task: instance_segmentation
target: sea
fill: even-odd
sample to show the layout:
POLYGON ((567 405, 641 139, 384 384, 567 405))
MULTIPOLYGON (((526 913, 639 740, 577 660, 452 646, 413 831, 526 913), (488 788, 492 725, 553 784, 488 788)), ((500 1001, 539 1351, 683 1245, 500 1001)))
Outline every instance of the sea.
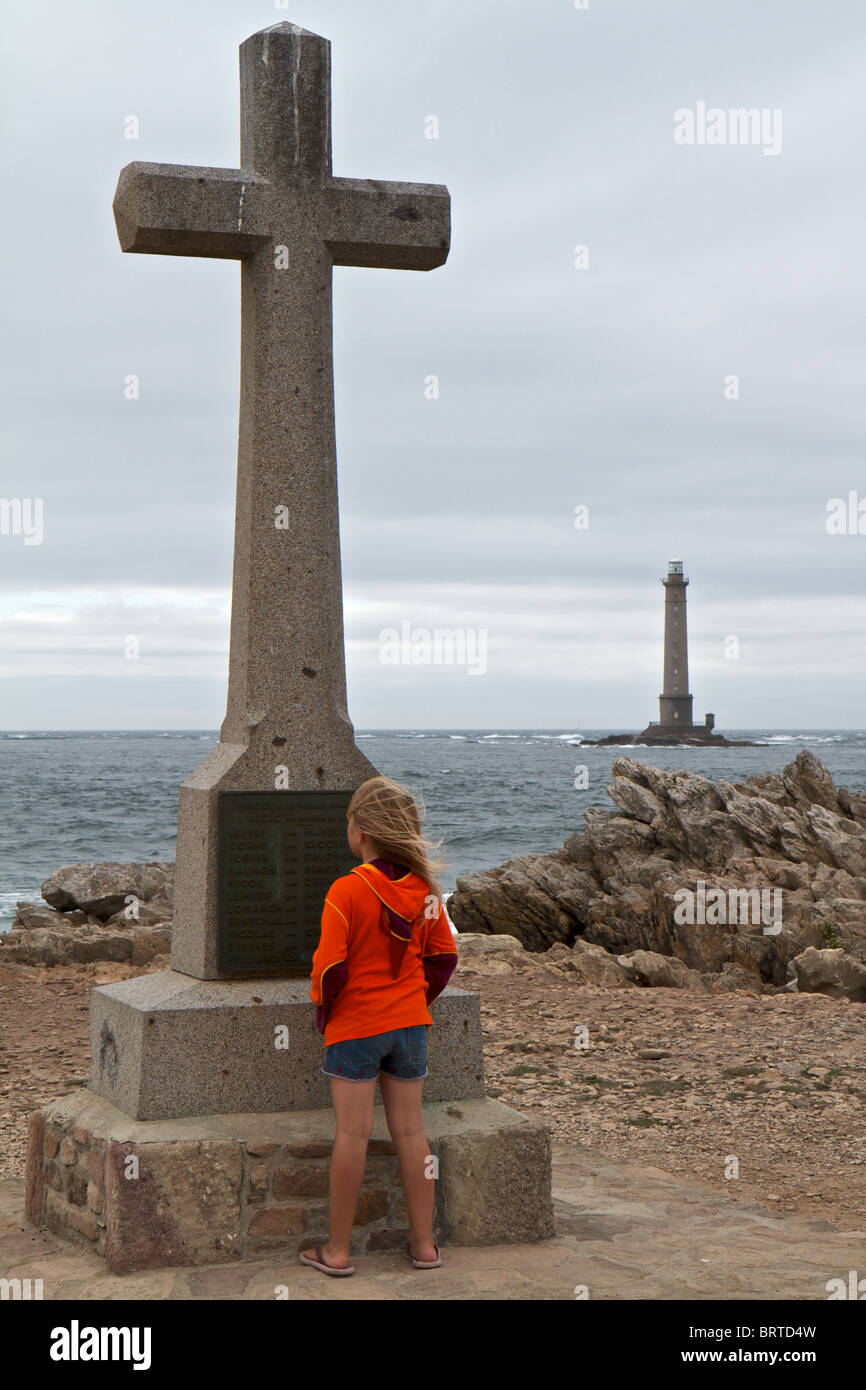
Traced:
MULTIPOLYGON (((599 738, 614 730, 465 729, 359 730, 355 734, 360 747, 379 772, 409 787, 426 810, 425 832, 448 862, 440 881, 448 893, 459 875, 495 866, 519 855, 551 852, 582 827, 584 810, 590 805, 613 807, 606 791, 614 758, 625 756, 668 770, 684 769, 736 782, 758 772, 778 772, 804 747, 824 761, 836 784, 866 795, 866 730, 725 730, 726 737, 751 740, 758 746, 746 748, 586 747, 583 741, 599 738)), ((42 883, 57 867, 78 862, 169 860, 175 859, 178 787, 219 740, 215 731, 0 732, 0 931, 8 930, 18 900, 40 901, 42 883)))

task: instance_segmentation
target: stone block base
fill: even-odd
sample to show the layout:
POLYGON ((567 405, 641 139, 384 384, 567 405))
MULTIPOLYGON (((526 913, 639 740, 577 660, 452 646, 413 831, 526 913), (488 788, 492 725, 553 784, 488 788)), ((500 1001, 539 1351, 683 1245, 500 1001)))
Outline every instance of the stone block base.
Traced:
MULTIPOLYGON (((310 980, 200 981, 170 969, 95 988, 91 996, 91 1067, 89 1089, 129 1115, 145 1121, 218 1113, 307 1111, 330 1105, 330 1081, 321 1073, 324 1039, 315 1026, 315 1008, 309 998, 310 980)), ((482 1038, 479 995, 449 985, 430 1007, 434 1025, 428 1032, 428 1078, 424 1098, 433 1101, 484 1096, 482 1038)))
MULTIPOLYGON (((136 1121, 99 1096, 83 1089, 32 1114, 27 1173, 27 1219, 102 1255, 112 1272, 252 1260, 277 1250, 293 1260, 301 1249, 327 1239, 329 1165, 335 1131, 332 1109, 196 1117, 156 1121, 136 1121)), ((433 1228, 440 1246, 537 1242, 554 1236, 549 1131, 494 1100, 469 1099, 427 1104, 424 1108, 426 1134, 439 1167, 433 1228)), ((351 1247, 354 1255, 406 1245, 407 1215, 396 1151, 390 1139, 381 1107, 377 1107, 351 1247)))

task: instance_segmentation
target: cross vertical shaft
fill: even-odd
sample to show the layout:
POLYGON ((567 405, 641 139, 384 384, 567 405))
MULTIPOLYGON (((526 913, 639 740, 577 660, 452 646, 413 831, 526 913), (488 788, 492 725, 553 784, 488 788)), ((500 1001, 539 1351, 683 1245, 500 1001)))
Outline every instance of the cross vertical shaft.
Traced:
POLYGON ((289 737, 291 723, 303 726, 308 766, 294 768, 309 788, 326 784, 312 779, 310 770, 327 765, 327 750, 340 735, 340 723, 351 740, 346 703, 332 352, 332 266, 325 243, 305 235, 301 224, 287 234, 290 262, 286 270, 274 270, 274 249, 267 245, 242 265, 241 387, 235 548, 228 706, 220 738, 227 744, 245 743, 264 718, 274 720, 273 737, 289 737))

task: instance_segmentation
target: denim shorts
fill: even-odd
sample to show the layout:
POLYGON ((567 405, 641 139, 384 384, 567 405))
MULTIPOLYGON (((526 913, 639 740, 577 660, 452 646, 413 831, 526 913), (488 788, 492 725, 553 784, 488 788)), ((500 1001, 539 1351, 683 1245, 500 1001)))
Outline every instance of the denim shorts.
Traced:
POLYGON ((427 1076, 427 1025, 417 1025, 359 1039, 341 1041, 325 1048, 323 1074, 336 1079, 355 1081, 371 1081, 376 1079, 379 1072, 402 1081, 413 1081, 427 1076))

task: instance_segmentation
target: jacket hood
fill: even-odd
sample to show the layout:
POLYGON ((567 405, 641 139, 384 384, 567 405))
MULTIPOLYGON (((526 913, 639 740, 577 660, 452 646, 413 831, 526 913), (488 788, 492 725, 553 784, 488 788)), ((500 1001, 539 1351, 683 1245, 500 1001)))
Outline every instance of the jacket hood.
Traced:
POLYGON ((389 934, 407 943, 411 938, 413 929, 422 926, 426 920, 425 909, 432 892, 427 882, 418 875, 388 861, 377 859, 355 867, 351 872, 363 879, 370 889, 380 900, 386 910, 389 927, 389 934))

